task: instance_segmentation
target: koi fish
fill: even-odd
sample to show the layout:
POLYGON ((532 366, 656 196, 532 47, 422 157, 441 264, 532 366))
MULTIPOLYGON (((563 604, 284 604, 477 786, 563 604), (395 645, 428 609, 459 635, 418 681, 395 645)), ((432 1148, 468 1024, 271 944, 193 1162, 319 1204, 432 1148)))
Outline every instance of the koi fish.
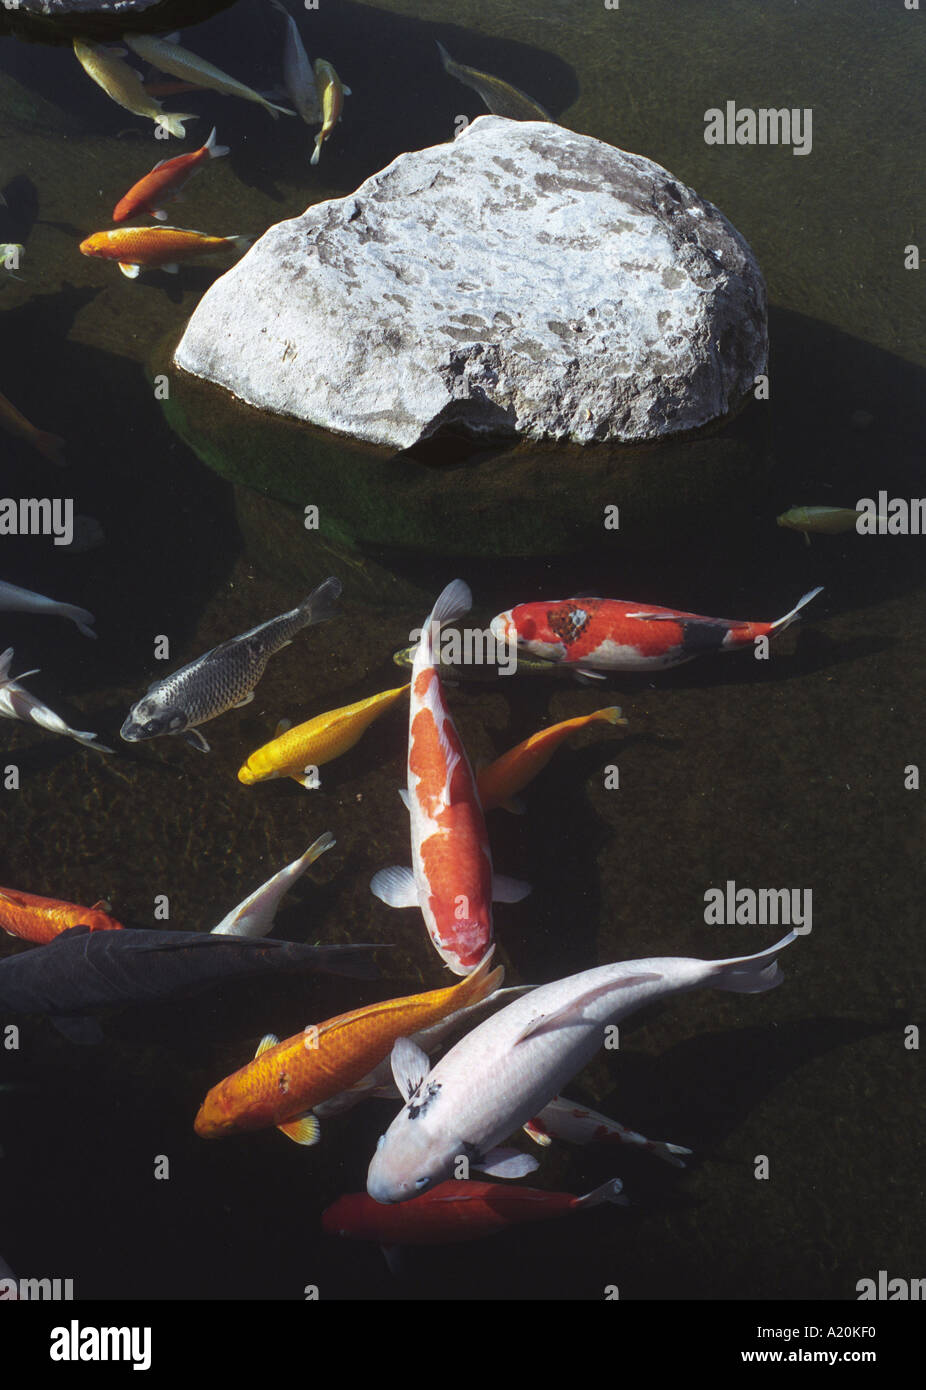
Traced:
POLYGON ((93 614, 79 607, 54 600, 4 581, 0 581, 0 610, 11 612, 25 612, 58 616, 71 620, 83 635, 94 639, 98 636, 91 626, 95 621, 93 614))
POLYGON ((322 145, 330 135, 341 116, 344 96, 352 94, 350 88, 343 85, 331 64, 325 60, 317 59, 314 66, 317 88, 320 94, 323 124, 315 140, 315 146, 310 162, 313 166, 318 164, 322 145))
POLYGON ((39 896, 7 888, 0 888, 0 927, 6 934, 35 943, 43 944, 53 940, 61 933, 73 927, 84 926, 90 931, 122 930, 122 924, 109 915, 109 905, 101 899, 88 908, 68 902, 39 896))
POLYGON ((63 719, 22 687, 18 682, 28 676, 39 672, 35 670, 23 673, 17 678, 11 678, 9 674, 14 653, 14 648, 8 648, 0 657, 0 715, 33 723, 51 732, 68 736, 85 746, 106 753, 113 753, 112 749, 100 743, 96 734, 70 728, 63 719))
POLYGON ((136 115, 154 120, 155 125, 167 130, 169 134, 181 139, 185 138, 183 122, 197 118, 192 113, 168 113, 163 111, 160 103, 145 88, 139 75, 120 59, 125 49, 111 50, 75 37, 73 44, 75 54, 87 74, 116 104, 136 115))
POLYGON ((864 514, 860 510, 822 506, 811 506, 807 507, 794 507, 777 517, 777 524, 782 527, 804 533, 805 544, 810 545, 810 532, 825 534, 839 534, 857 529, 858 518, 864 514))
POLYGON ((285 107, 276 105, 253 89, 238 81, 214 65, 169 39, 140 35, 124 35, 124 40, 133 51, 160 71, 184 81, 194 82, 196 86, 254 102, 262 106, 275 120, 279 113, 294 116, 294 112, 285 107))
MULTIPOLYGON (((436 1023, 412 1035, 412 1041, 423 1050, 429 1053, 443 1046, 452 1034, 467 1030, 492 1010, 533 990, 533 986, 526 985, 497 989, 479 1001, 456 1011, 436 1023)), ((390 1058, 388 1054, 369 1074, 351 1087, 337 1093, 314 1107, 315 1116, 320 1119, 343 1112, 368 1099, 387 1099, 392 1101, 402 1099, 393 1079, 390 1058)))
POLYGON ((59 466, 66 466, 66 460, 60 455, 66 441, 55 434, 40 430, 30 423, 6 397, 0 394, 0 424, 9 433, 25 441, 45 458, 59 466))
POLYGON ((202 752, 209 752, 208 742, 194 728, 229 710, 248 704, 271 656, 289 644, 302 629, 334 618, 335 603, 342 589, 340 581, 330 576, 295 608, 217 646, 164 679, 152 683, 144 697, 133 705, 120 731, 124 741, 135 742, 163 735, 179 735, 202 752))
POLYGON ((250 755, 238 772, 238 780, 247 785, 282 777, 291 777, 306 788, 315 788, 320 784, 316 768, 342 755, 357 743, 371 723, 395 703, 409 687, 405 685, 318 716, 282 733, 250 755))
POLYGON ((524 1223, 553 1219, 607 1202, 623 1205, 621 1180, 612 1179, 580 1198, 568 1193, 460 1179, 447 1181, 397 1207, 386 1208, 365 1193, 345 1194, 322 1214, 322 1229, 327 1233, 358 1240, 375 1241, 385 1245, 437 1245, 481 1239, 524 1223))
POLYGON ((68 929, 45 945, 0 960, 0 1008, 14 1012, 48 1014, 60 1021, 107 1007, 155 1003, 188 996, 227 981, 318 970, 363 979, 376 978, 377 974, 369 955, 380 947, 368 944, 315 946, 270 939, 260 940, 151 929, 91 932, 84 926, 68 929))
POLYGON ((548 763, 559 746, 573 731, 595 722, 604 722, 614 725, 626 725, 627 721, 621 717, 621 707, 614 706, 555 724, 532 735, 495 761, 477 772, 477 790, 484 812, 499 806, 515 813, 523 812, 523 807, 513 799, 548 763))
POLYGON ((275 1126, 297 1143, 310 1147, 320 1139, 320 1126, 312 1107, 364 1078, 388 1054, 395 1040, 491 993, 501 982, 504 968, 490 969, 491 950, 477 968, 456 986, 366 1006, 332 1018, 281 1042, 272 1034, 263 1038, 253 1061, 211 1089, 200 1108, 193 1128, 203 1138, 217 1138, 236 1130, 253 1130, 275 1126))
POLYGON ((179 261, 225 249, 246 250, 251 243, 251 238, 240 236, 216 237, 193 230, 162 226, 152 227, 125 227, 94 233, 81 243, 79 249, 86 256, 118 261, 121 272, 128 278, 136 278, 142 269, 160 269, 175 274, 179 269, 179 261))
POLYGON ((282 897, 316 860, 337 842, 329 832, 325 832, 306 851, 302 856, 281 870, 244 900, 212 930, 212 935, 230 935, 249 938, 258 938, 266 936, 272 928, 275 915, 282 897))
POLYGON ((713 961, 685 958, 654 958, 605 965, 543 986, 499 1011, 466 1035, 431 1069, 426 1055, 407 1038, 398 1039, 392 1051, 393 1075, 407 1103, 380 1140, 368 1170, 367 1193, 380 1203, 404 1202, 450 1177, 461 1155, 491 1176, 518 1178, 536 1169, 538 1161, 516 1151, 495 1147, 544 1108, 603 1045, 605 1025, 625 1018, 645 1004, 701 987, 746 993, 764 992, 783 979, 775 957, 798 936, 793 930, 774 946, 756 955, 713 961))
POLYGON ((552 117, 542 106, 517 88, 499 78, 455 62, 439 40, 437 44, 444 70, 451 76, 477 92, 491 113, 516 120, 552 122, 552 117))
POLYGON ((271 4, 285 17, 286 35, 284 49, 284 81, 287 94, 305 123, 314 124, 322 119, 322 114, 314 74, 295 21, 281 0, 271 0, 271 4))
POLYGON ((801 609, 822 591, 822 585, 805 594, 790 612, 772 623, 718 619, 675 610, 625 601, 586 597, 522 604, 493 618, 490 629, 497 640, 514 641, 527 652, 572 667, 579 676, 603 679, 602 671, 635 671, 671 668, 709 652, 735 650, 751 646, 758 637, 776 637, 796 620, 801 609))
POLYGON ((483 958, 492 940, 492 900, 516 902, 530 891, 527 884, 493 876, 489 842, 472 770, 448 709, 433 660, 441 623, 451 622, 469 610, 473 599, 466 583, 456 579, 442 591, 423 630, 413 664, 410 697, 407 791, 400 792, 411 821, 412 868, 392 867, 378 872, 370 883, 374 895, 391 907, 420 906, 433 945, 454 974, 467 975, 483 958))
POLYGON ((615 1121, 564 1097, 556 1096, 539 1114, 523 1126, 524 1132, 541 1146, 549 1145, 552 1139, 559 1139, 578 1145, 605 1142, 628 1145, 641 1148, 673 1166, 684 1168, 686 1163, 677 1155, 690 1155, 692 1150, 674 1144, 648 1140, 640 1134, 622 1126, 615 1121))
POLYGON ((184 185, 203 164, 228 154, 230 148, 215 144, 216 129, 213 128, 206 142, 199 150, 160 162, 146 175, 134 185, 115 207, 111 220, 119 222, 134 216, 149 214, 159 221, 165 221, 167 217, 162 204, 177 196, 184 185))

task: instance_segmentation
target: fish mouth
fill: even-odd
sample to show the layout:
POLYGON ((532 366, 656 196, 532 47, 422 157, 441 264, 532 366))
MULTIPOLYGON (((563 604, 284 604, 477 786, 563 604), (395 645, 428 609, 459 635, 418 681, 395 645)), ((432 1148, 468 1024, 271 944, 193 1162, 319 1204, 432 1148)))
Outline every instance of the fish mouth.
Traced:
POLYGON ((143 736, 141 728, 129 716, 126 720, 120 730, 120 736, 124 741, 131 742, 140 741, 143 736))

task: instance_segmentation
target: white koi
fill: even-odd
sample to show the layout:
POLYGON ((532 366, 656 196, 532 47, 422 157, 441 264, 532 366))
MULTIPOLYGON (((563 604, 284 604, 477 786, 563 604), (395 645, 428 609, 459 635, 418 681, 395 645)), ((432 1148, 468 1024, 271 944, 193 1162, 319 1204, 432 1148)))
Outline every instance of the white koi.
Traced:
POLYGON ((0 581, 0 610, 11 612, 26 612, 66 618, 74 623, 82 634, 90 638, 96 638, 97 634, 91 626, 95 621, 93 614, 79 607, 52 599, 4 581, 0 581))
POLYGON ((367 1192, 382 1203, 405 1202, 451 1176, 460 1176, 458 1161, 465 1157, 469 1166, 502 1178, 522 1177, 538 1167, 536 1159, 497 1145, 542 1110, 591 1059, 605 1041, 605 1026, 625 1017, 647 1003, 701 987, 756 994, 774 987, 783 979, 775 958, 798 934, 792 931, 774 946, 756 955, 711 961, 689 958, 652 958, 605 965, 541 987, 506 1007, 466 1035, 431 1070, 427 1056, 408 1039, 398 1039, 392 1053, 394 1078, 407 1103, 380 1139, 368 1171, 367 1192))
POLYGON ((33 723, 53 733, 69 736, 85 746, 107 753, 113 753, 112 749, 100 743, 96 734, 70 728, 64 720, 22 687, 18 682, 27 676, 37 674, 37 670, 27 671, 14 680, 9 675, 14 652, 13 648, 8 648, 0 657, 0 715, 33 723))
POLYGON ((264 937, 271 931, 281 899, 319 856, 337 843, 330 832, 325 832, 297 859, 274 875, 265 883, 253 892, 234 909, 212 930, 211 934, 256 938, 264 937))

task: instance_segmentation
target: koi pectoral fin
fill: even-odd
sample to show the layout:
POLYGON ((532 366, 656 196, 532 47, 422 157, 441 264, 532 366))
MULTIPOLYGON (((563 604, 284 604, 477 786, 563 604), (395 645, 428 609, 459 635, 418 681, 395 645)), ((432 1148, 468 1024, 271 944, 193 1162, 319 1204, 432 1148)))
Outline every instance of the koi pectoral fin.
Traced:
POLYGON ((532 887, 529 883, 509 877, 497 874, 493 876, 492 899, 496 902, 507 902, 511 903, 520 901, 532 892, 532 887))
POLYGON ((540 1166, 538 1160, 517 1150, 501 1148, 490 1150, 483 1161, 471 1164, 473 1168, 490 1176, 506 1179, 515 1179, 523 1177, 534 1171, 540 1166))
POLYGON ((321 1126, 313 1114, 309 1113, 294 1120, 278 1126, 279 1131, 298 1144, 305 1146, 312 1146, 319 1142, 321 1135, 321 1126))
POLYGON ((410 868, 395 866, 377 872, 373 877, 370 884, 372 893, 389 907, 400 908, 418 906, 418 894, 414 876, 410 868))

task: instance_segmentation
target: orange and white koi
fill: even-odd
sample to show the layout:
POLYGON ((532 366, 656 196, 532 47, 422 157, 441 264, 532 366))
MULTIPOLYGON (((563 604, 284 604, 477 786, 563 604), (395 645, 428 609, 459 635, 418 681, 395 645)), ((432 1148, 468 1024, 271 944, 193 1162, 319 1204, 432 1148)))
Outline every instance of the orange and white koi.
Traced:
POLYGON ((69 928, 83 926, 91 931, 110 930, 122 930, 122 924, 109 915, 109 905, 101 900, 89 908, 68 902, 34 895, 8 888, 0 888, 0 927, 6 934, 39 944, 47 943, 69 928))
POLYGON ((314 788, 320 784, 316 768, 342 755, 357 743, 371 723, 394 704, 410 686, 406 685, 370 697, 350 705, 318 716, 284 732, 251 754, 238 773, 238 780, 247 785, 282 777, 291 777, 305 787, 314 788))
POLYGON ((275 1126, 296 1142, 309 1147, 318 1142, 321 1127, 312 1112, 314 1106, 365 1078, 389 1053, 396 1039, 413 1033, 492 993, 500 985, 504 972, 502 966, 490 971, 490 951, 475 970, 455 986, 362 1007, 308 1028, 282 1042, 271 1034, 262 1039, 253 1061, 211 1089, 200 1108, 194 1126, 201 1138, 219 1138, 234 1131, 262 1129, 275 1126))
POLYGON ((0 394, 0 423, 6 432, 25 441, 46 459, 64 467, 66 462, 61 453, 65 441, 55 434, 37 429, 6 397, 0 394))
POLYGON ((604 679, 603 672, 666 669, 711 652, 736 650, 751 646, 758 637, 776 637, 797 619, 801 609, 823 590, 818 586, 804 595, 790 612, 773 622, 727 620, 628 601, 586 597, 522 604, 502 613, 492 620, 491 629, 497 640, 516 642, 519 649, 575 669, 580 676, 604 679))
POLYGON ((455 1179, 441 1183, 422 1195, 399 1205, 383 1206, 365 1193, 345 1194, 322 1214, 322 1228, 326 1233, 359 1240, 374 1241, 384 1245, 440 1245, 484 1238, 526 1222, 545 1221, 606 1202, 622 1204, 620 1179, 612 1179, 581 1198, 568 1193, 482 1182, 468 1179, 455 1179))
POLYGON ((561 743, 574 731, 594 722, 604 722, 613 725, 626 725, 627 721, 621 717, 621 707, 613 706, 555 724, 532 735, 477 773, 477 789, 484 812, 499 806, 518 814, 524 809, 515 800, 516 795, 546 766, 561 743))
POLYGON ((351 95, 351 89, 343 85, 332 65, 324 59, 317 59, 314 65, 314 72, 322 110, 323 124, 315 140, 315 146, 310 162, 313 166, 319 163, 322 144, 326 141, 341 117, 344 96, 351 95))
POLYGON ((472 770, 447 706, 435 664, 440 628, 469 610, 473 599, 466 583, 456 579, 442 591, 421 634, 411 672, 407 790, 400 792, 411 819, 412 868, 392 867, 378 872, 370 883, 373 894, 392 907, 419 906, 435 948, 454 974, 467 975, 480 962, 493 939, 492 900, 517 901, 529 892, 528 884, 493 876, 490 847, 472 770))
POLYGON ((541 1146, 548 1146, 553 1139, 560 1139, 573 1144, 582 1145, 601 1142, 639 1147, 676 1167, 685 1167, 685 1163, 678 1155, 690 1155, 692 1151, 682 1146, 658 1141, 651 1141, 603 1115, 566 1098, 557 1096, 523 1127, 525 1133, 541 1146))
POLYGON ((167 214, 163 209, 163 204, 177 196, 184 185, 203 164, 229 153, 229 148, 215 144, 216 129, 213 128, 206 142, 199 150, 161 161, 129 190, 116 206, 113 213, 113 222, 121 222, 131 217, 148 214, 160 221, 166 220, 167 214))
POLYGON ((181 260, 228 249, 245 250, 250 244, 251 238, 241 236, 215 237, 193 230, 162 226, 152 227, 125 227, 94 233, 82 242, 79 249, 85 256, 117 261, 122 274, 129 278, 136 278, 142 269, 160 269, 176 274, 181 260))

